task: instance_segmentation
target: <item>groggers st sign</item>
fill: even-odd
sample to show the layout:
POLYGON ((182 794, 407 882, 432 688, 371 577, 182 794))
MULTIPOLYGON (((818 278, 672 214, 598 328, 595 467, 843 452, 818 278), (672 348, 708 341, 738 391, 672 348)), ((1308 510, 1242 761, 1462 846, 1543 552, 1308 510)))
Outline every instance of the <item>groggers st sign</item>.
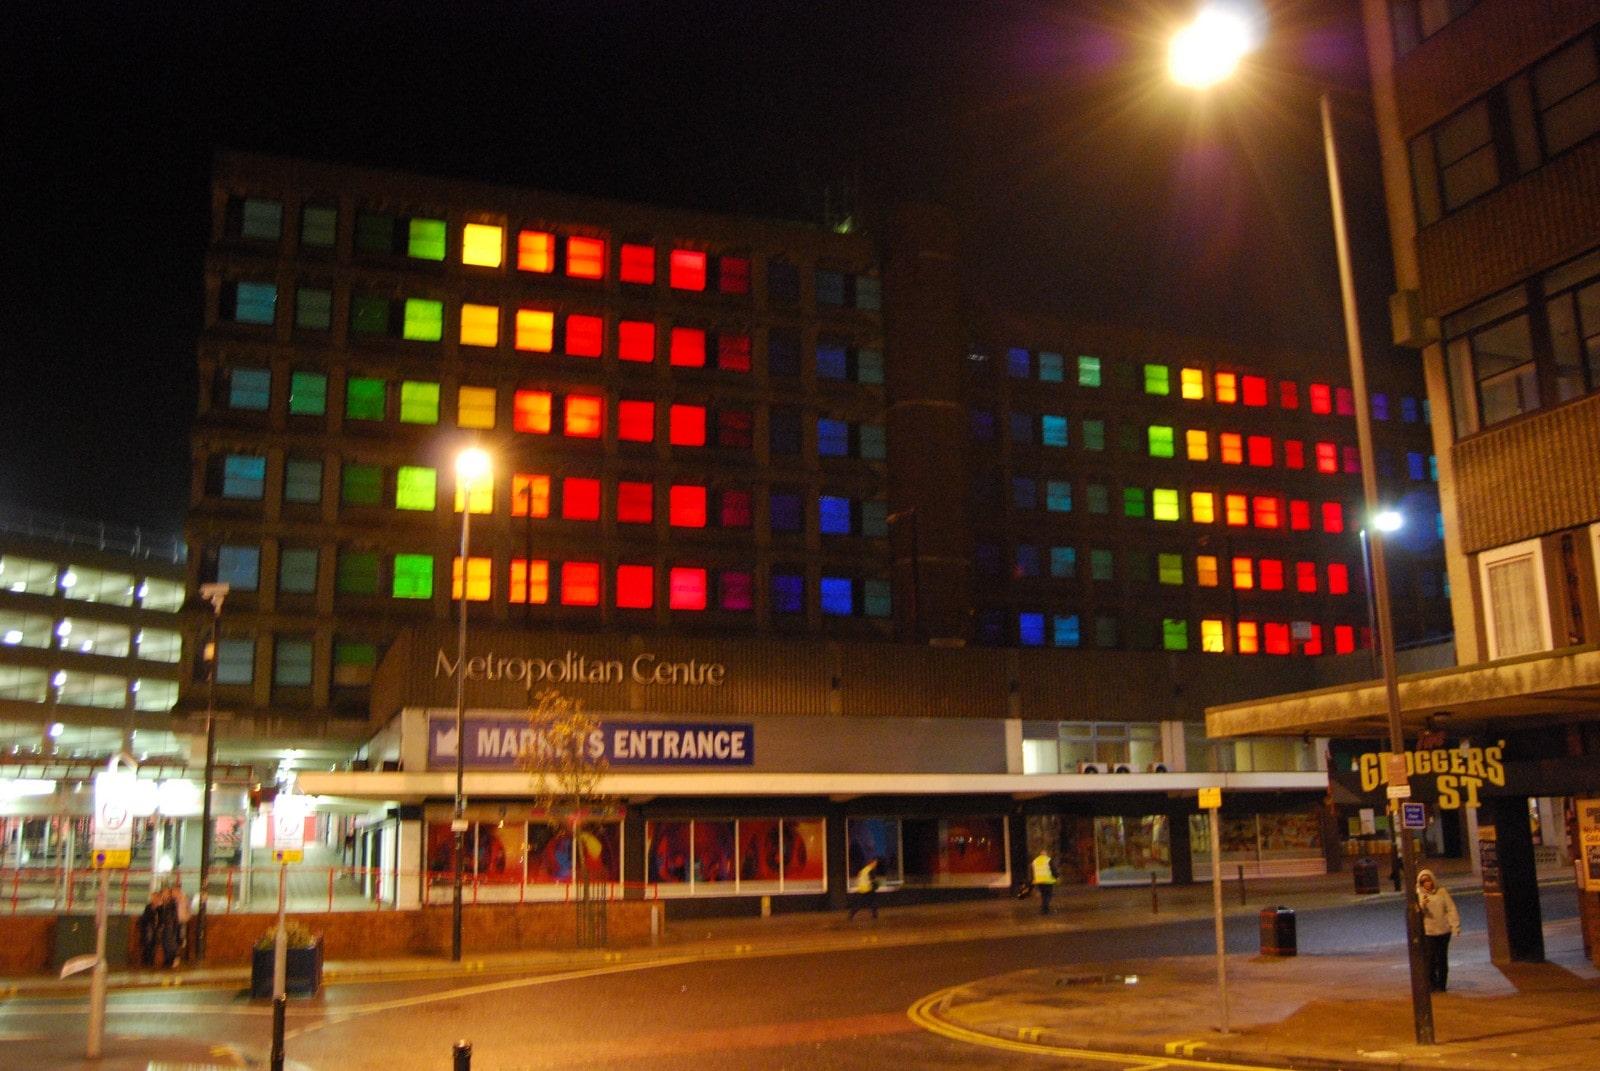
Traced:
MULTIPOLYGON (((1504 741, 1488 747, 1438 748, 1405 752, 1407 775, 1413 787, 1425 790, 1431 785, 1440 809, 1476 808, 1480 805, 1479 792, 1486 785, 1505 787, 1504 741)), ((1365 752, 1357 757, 1356 769, 1362 794, 1374 793, 1387 783, 1387 762, 1390 752, 1365 752)))

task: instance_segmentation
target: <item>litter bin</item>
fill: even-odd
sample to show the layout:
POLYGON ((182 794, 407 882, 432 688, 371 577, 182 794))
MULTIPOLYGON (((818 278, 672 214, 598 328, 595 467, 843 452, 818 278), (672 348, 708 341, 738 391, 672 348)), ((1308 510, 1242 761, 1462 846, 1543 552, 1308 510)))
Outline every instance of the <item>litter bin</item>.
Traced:
POLYGON ((1375 894, 1380 891, 1379 876, 1379 869, 1377 863, 1369 857, 1363 857, 1355 862, 1352 868, 1355 892, 1359 894, 1375 894))
POLYGON ((1262 955, 1283 956, 1297 956, 1297 941, 1295 913, 1292 909, 1279 906, 1262 909, 1260 913, 1260 951, 1262 955))
MULTIPOLYGON (((77 956, 94 954, 96 944, 96 920, 94 915, 74 915, 56 916, 51 965, 59 968, 68 960, 77 956)), ((126 969, 128 962, 131 918, 125 915, 107 914, 106 963, 110 969, 126 969)))

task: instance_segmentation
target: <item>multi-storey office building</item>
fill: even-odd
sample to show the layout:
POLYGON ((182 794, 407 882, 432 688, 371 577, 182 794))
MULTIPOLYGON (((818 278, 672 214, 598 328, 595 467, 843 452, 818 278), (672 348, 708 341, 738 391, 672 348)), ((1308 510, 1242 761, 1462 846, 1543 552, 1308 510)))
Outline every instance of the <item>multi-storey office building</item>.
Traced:
MULTIPOLYGON (((218 702, 279 732, 347 738, 374 772, 304 775, 307 789, 375 801, 374 846, 399 871, 427 870, 448 817, 454 748, 462 747, 487 858, 520 858, 496 838, 529 797, 526 775, 503 773, 530 690, 549 682, 567 689, 621 733, 743 732, 760 742, 737 756, 617 751, 615 791, 634 800, 615 837, 616 878, 695 887, 694 872, 739 880, 739 852, 688 870, 671 864, 674 846, 745 843, 739 823, 800 822, 819 862, 798 892, 840 892, 850 852, 894 852, 893 874, 918 885, 1000 884, 1029 839, 1049 838, 1088 878, 1193 872, 1188 803, 1173 795, 1206 768, 1240 779, 1240 841, 1256 845, 1263 814, 1291 863, 1322 865, 1320 750, 1307 739, 1215 752, 1189 728, 1207 703, 1315 682, 1321 654, 1357 651, 1367 633, 1349 390, 1338 377, 1286 373, 1281 356, 1019 320, 980 329, 966 314, 950 223, 934 212, 902 211, 875 237, 264 157, 225 154, 217 158, 191 526, 192 581, 230 584, 218 651, 218 702), (488 450, 494 475, 462 492, 452 460, 468 444, 488 450), (463 607, 473 634, 464 663, 446 633, 463 607), (449 691, 466 688, 468 737, 456 740, 449 691), (1082 778, 1099 764, 1134 771, 1110 786, 1082 778), (1108 864, 1136 827, 1140 862, 1108 864)), ((1392 395, 1396 442, 1425 433, 1416 393, 1392 395)))

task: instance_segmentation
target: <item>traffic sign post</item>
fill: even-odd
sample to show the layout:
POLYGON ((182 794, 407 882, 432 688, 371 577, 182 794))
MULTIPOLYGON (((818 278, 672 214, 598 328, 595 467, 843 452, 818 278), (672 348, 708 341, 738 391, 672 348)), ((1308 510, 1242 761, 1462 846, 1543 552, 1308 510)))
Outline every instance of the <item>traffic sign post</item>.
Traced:
POLYGON ((1218 787, 1201 787, 1198 792, 1198 805, 1208 812, 1212 878, 1220 1019, 1219 1031, 1225 1035, 1229 1029, 1225 950, 1225 933, 1221 881, 1221 855, 1219 814, 1222 803, 1222 788, 1218 787))

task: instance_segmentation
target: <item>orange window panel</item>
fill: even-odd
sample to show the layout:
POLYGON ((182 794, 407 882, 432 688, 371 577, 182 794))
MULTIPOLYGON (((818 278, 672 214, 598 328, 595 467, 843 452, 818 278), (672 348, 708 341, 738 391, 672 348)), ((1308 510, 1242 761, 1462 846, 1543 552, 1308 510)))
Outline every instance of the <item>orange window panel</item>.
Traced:
POLYGON ((653 484, 647 482, 631 481, 620 481, 617 490, 617 519, 619 523, 632 523, 647 524, 653 522, 653 484))
POLYGON ((674 404, 669 409, 669 442, 676 446, 704 446, 706 442, 706 410, 702 406, 674 404))
POLYGON ((549 391, 520 390, 514 393, 513 406, 513 429, 519 432, 538 434, 549 434, 551 429, 553 399, 549 391))
POLYGON ((656 336, 656 326, 652 322, 623 320, 618 323, 618 359, 625 361, 645 363, 653 362, 655 358, 656 336))
POLYGON ((1334 645, 1336 654, 1352 653, 1355 649, 1355 635, 1353 627, 1348 625, 1335 625, 1334 630, 1334 645))
POLYGON ((1194 461, 1204 461, 1209 459, 1209 437, 1207 431, 1200 429, 1190 429, 1185 432, 1186 451, 1188 459, 1194 461))
POLYGON ((669 340, 669 364, 675 367, 705 367, 707 350, 706 341, 706 332, 702 329, 676 326, 670 329, 669 340))
POLYGON ((1265 407, 1268 403, 1268 387, 1267 380, 1260 376, 1246 375, 1241 378, 1241 393, 1242 401, 1245 406, 1258 407, 1265 407))
POLYGON ((1214 397, 1216 402, 1223 404, 1235 404, 1238 400, 1238 376, 1233 373, 1217 372, 1214 377, 1214 397))
POLYGON ((1329 414, 1332 410, 1332 392, 1329 384, 1313 383, 1309 385, 1309 398, 1311 412, 1318 414, 1329 414))
POLYGON ((1244 459, 1243 437, 1237 433, 1220 433, 1218 437, 1219 451, 1219 458, 1222 463, 1235 465, 1242 464, 1244 459))
POLYGON ((1255 496, 1252 501, 1252 505, 1254 516, 1253 522, 1255 527, 1266 529, 1277 529, 1282 527, 1281 502, 1276 496, 1255 496))
MULTIPOLYGON (((471 601, 489 601, 492 593, 492 559, 485 557, 468 557, 466 572, 466 600, 471 601)), ((452 600, 462 600, 462 558, 455 556, 452 565, 452 600)))
POLYGON ((1250 436, 1247 441, 1248 464, 1255 467, 1272 467, 1274 462, 1273 440, 1268 436, 1250 436))
POLYGON ((549 516, 551 483, 549 475, 518 473, 513 475, 512 488, 511 516, 518 517, 545 518, 549 516))
POLYGON ((579 237, 567 238, 567 275, 574 278, 593 279, 603 279, 605 272, 606 247, 604 240, 579 237))
POLYGON ((1196 568, 1196 581, 1198 586, 1205 587, 1218 587, 1220 582, 1218 557, 1211 555, 1200 555, 1195 558, 1196 568))
POLYGON ((1302 593, 1315 593, 1318 589, 1317 570, 1314 562, 1295 562, 1296 590, 1302 593))
POLYGON ((1329 442, 1320 442, 1315 444, 1316 468, 1319 473, 1337 473, 1339 468, 1338 454, 1336 445, 1329 442))
POLYGON ((538 273, 552 273, 555 266, 555 236, 548 232, 525 230, 518 233, 517 266, 519 270, 538 273))
POLYGON ((705 528, 707 521, 707 487, 695 485, 672 485, 669 494, 669 522, 674 527, 705 528))
POLYGON ((1229 494, 1224 497, 1225 523, 1230 526, 1248 526, 1249 522, 1248 496, 1241 494, 1229 494))
POLYGON ((564 433, 567 437, 584 438, 601 438, 603 427, 603 400, 598 396, 574 394, 567 396, 565 403, 564 433))
POLYGON ((520 351, 548 353, 554 350, 555 314, 549 310, 518 309, 515 316, 514 339, 515 348, 520 351))
POLYGON ((1297 531, 1309 531, 1312 527, 1310 503, 1303 500, 1290 500, 1289 507, 1290 529, 1297 531))
POLYGON ((1305 467, 1305 443, 1298 440, 1286 440, 1283 445, 1284 463, 1287 468, 1299 470, 1305 467))
POLYGON ((531 604, 540 605, 548 603, 550 574, 548 560, 511 559, 510 567, 508 600, 514 604, 531 604))
POLYGON ((692 291, 702 291, 706 290, 707 274, 707 255, 702 252, 674 249, 669 256, 669 284, 672 289, 692 291))
POLYGON ((598 606, 600 602, 600 590, 601 576, 599 563, 569 561, 561 564, 561 585, 560 600, 562 605, 575 606, 598 606))
POLYGON ((654 567, 647 565, 624 565, 617 566, 615 598, 618 608, 628 608, 647 609, 652 607, 654 602, 654 567))
POLYGON ((1277 622, 1269 622, 1264 624, 1264 648, 1266 653, 1270 655, 1288 655, 1292 653, 1292 644, 1290 627, 1287 623, 1277 622))
POLYGON ((1206 524, 1215 523, 1216 517, 1216 507, 1215 494, 1208 492, 1192 492, 1190 498, 1190 511, 1191 519, 1196 523, 1202 523, 1206 524))
POLYGON ((1255 654, 1260 652, 1259 633, 1259 626, 1257 622, 1251 621, 1239 621, 1236 628, 1237 644, 1236 649, 1239 654, 1255 654))
POLYGON ((576 477, 568 477, 563 480, 562 489, 562 518, 569 520, 595 521, 599 519, 600 511, 600 481, 594 478, 576 477))
POLYGON ((645 285, 653 284, 655 280, 655 250, 653 246, 625 242, 620 249, 619 278, 624 282, 645 285))
POLYGON ((598 357, 602 356, 603 340, 603 321, 601 316, 586 314, 571 314, 566 317, 564 349, 569 356, 598 357))
POLYGON ((676 610, 705 610, 707 606, 707 571, 701 568, 683 567, 674 567, 669 570, 669 608, 676 610))
POLYGON ((499 344, 499 307, 490 305, 464 303, 460 309, 459 341, 463 345, 479 347, 493 347, 499 344))
POLYGON ((1234 557, 1231 562, 1232 576, 1232 586, 1238 590, 1251 590, 1255 588, 1255 575, 1253 559, 1246 557, 1234 557))
POLYGON ((1327 589, 1329 594, 1339 595, 1349 593, 1349 578, 1347 566, 1341 563, 1329 563, 1327 571, 1327 589))
POLYGON ((748 372, 751 368, 751 337, 746 334, 719 334, 717 338, 717 368, 728 371, 748 372))
POLYGON ((1271 559, 1262 559, 1258 562, 1257 571, 1260 589, 1264 591, 1282 591, 1284 587, 1285 575, 1284 564, 1281 560, 1271 559))
POLYGON ((1330 533, 1344 532, 1343 508, 1341 504, 1336 502, 1325 502, 1322 507, 1323 531, 1330 533))
POLYGON ((618 402, 617 437, 619 441, 648 443, 654 440, 655 405, 653 401, 624 399, 618 402))

